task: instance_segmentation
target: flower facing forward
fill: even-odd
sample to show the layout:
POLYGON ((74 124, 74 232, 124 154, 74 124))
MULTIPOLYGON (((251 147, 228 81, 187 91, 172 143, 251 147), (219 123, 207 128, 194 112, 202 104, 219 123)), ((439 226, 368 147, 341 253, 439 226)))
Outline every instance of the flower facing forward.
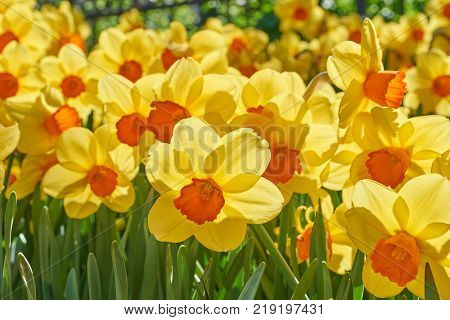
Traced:
POLYGON ((352 41, 345 41, 340 43, 332 50, 332 54, 329 58, 327 64, 327 69, 330 78, 336 86, 345 92, 344 96, 341 102, 339 113, 341 127, 345 128, 352 122, 357 113, 365 111, 369 111, 375 106, 384 106, 393 108, 397 108, 401 106, 406 89, 406 83, 404 82, 405 74, 399 71, 384 71, 382 60, 382 52, 374 25, 370 19, 365 19, 363 23, 361 46, 352 41))
MULTIPOLYGON (((391 109, 376 107, 369 113, 362 113, 357 116, 352 127, 353 138, 362 151, 353 159, 350 171, 350 178, 353 183, 368 178, 395 189, 408 180, 416 176, 425 174, 430 172, 433 161, 450 148, 450 125, 449 120, 441 116, 422 116, 408 119, 399 112, 391 109)), ((352 157, 350 152, 347 157, 352 157)))
POLYGON ((434 49, 429 52, 418 55, 417 60, 417 66, 410 69, 407 73, 407 80, 409 91, 405 98, 405 106, 415 109, 422 105, 424 114, 435 113, 446 116, 450 116, 450 58, 443 52, 437 49, 434 49))
POLYGON ((198 241, 211 250, 226 251, 235 249, 244 239, 248 223, 259 224, 273 219, 281 210, 283 198, 276 186, 261 176, 270 161, 270 153, 267 142, 259 137, 250 129, 240 129, 220 137, 211 126, 196 117, 179 121, 175 126, 173 135, 169 144, 158 142, 151 147, 146 164, 147 176, 152 185, 161 195, 150 211, 148 218, 149 231, 160 241, 173 242, 181 242, 194 235, 198 241))
POLYGON ((40 71, 47 84, 61 92, 64 98, 65 103, 70 106, 75 108, 78 112, 82 120, 86 121, 90 113, 94 111, 94 119, 97 124, 102 112, 101 107, 102 105, 97 96, 97 80, 92 77, 91 70, 92 66, 89 62, 84 52, 77 46, 73 44, 68 44, 61 48, 57 57, 55 56, 47 56, 40 61, 40 71))
POLYGON ((56 151, 58 163, 49 169, 45 175, 42 184, 45 193, 53 197, 64 199, 64 207, 68 216, 72 218, 82 219, 96 212, 102 203, 109 208, 117 212, 126 212, 134 202, 135 194, 131 181, 137 173, 138 165, 133 148, 120 143, 115 136, 113 126, 105 125, 98 128, 94 133, 84 128, 72 128, 66 131, 61 136, 56 151))
POLYGON ((450 192, 450 182, 445 178, 436 174, 428 174, 410 180, 396 193, 392 190, 376 182, 369 180, 363 180, 355 186, 352 197, 353 208, 346 212, 347 222, 347 233, 358 248, 367 255, 362 274, 363 282, 366 289, 377 297, 383 298, 397 295, 406 287, 417 296, 424 298, 425 278, 425 265, 429 263, 441 299, 450 299, 450 269, 450 251, 448 247, 448 241, 450 234, 450 204, 447 199, 450 192))

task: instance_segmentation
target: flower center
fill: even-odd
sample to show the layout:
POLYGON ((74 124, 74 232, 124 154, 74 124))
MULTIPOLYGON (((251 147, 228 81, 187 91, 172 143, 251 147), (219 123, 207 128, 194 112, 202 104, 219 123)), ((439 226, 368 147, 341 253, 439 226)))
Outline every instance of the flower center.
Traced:
POLYGON ((116 124, 117 132, 117 137, 121 142, 133 147, 138 145, 141 137, 147 128, 147 119, 139 113, 135 113, 123 116, 116 124))
POLYGON ((422 40, 423 40, 424 36, 424 33, 422 29, 413 29, 411 33, 411 36, 414 40, 418 42, 422 40))
POLYGON ((200 225, 206 222, 210 222, 214 221, 224 205, 224 198, 221 189, 212 178, 205 179, 199 179, 193 178, 192 183, 183 187, 180 192, 180 196, 174 200, 174 205, 187 219, 196 223, 196 224, 200 225))
POLYGON ((264 106, 258 106, 257 108, 253 107, 247 108, 247 112, 250 113, 258 114, 264 116, 268 118, 273 118, 274 114, 270 111, 265 110, 264 106))
POLYGON ((18 42, 19 40, 14 33, 10 31, 7 31, 0 35, 0 53, 3 52, 3 51, 7 44, 8 44, 12 41, 16 41, 18 42))
POLYGON ((176 56, 172 51, 166 48, 162 54, 161 59, 165 70, 167 71, 180 57, 176 56))
MULTIPOLYGON (((297 236, 296 244, 297 248, 297 254, 299 261, 300 262, 304 261, 308 259, 309 259, 310 247, 311 237, 312 231, 312 227, 313 226, 309 227, 303 232, 297 236)), ((328 230, 326 226, 325 234, 326 232, 327 249, 329 257, 329 259, 331 259, 332 251, 332 241, 328 230)))
POLYGON ((247 50, 247 46, 245 42, 240 38, 234 38, 232 42, 230 47, 232 51, 239 53, 240 53, 247 50))
POLYGON ((362 38, 361 31, 359 30, 354 30, 356 31, 352 31, 349 35, 349 40, 357 43, 361 43, 362 38))
POLYGON ((450 77, 449 75, 445 75, 436 78, 433 83, 433 89, 435 93, 443 97, 450 95, 450 77))
POLYGON ((69 77, 64 78, 60 86, 62 90, 64 95, 69 98, 73 98, 76 97, 85 91, 85 86, 81 78, 80 78, 76 76, 67 76, 69 77))
POLYGON ((258 71, 256 67, 252 64, 248 65, 244 65, 239 67, 239 71, 242 72, 240 73, 247 77, 251 77, 252 75, 258 71))
POLYGON ((449 3, 445 5, 443 11, 444 16, 448 18, 449 20, 450 18, 450 3, 449 3))
POLYGON ((47 131, 51 135, 59 135, 63 132, 73 127, 81 126, 81 121, 79 117, 78 113, 75 108, 68 106, 62 106, 55 112, 45 120, 44 125, 47 131))
POLYGON ((114 171, 108 167, 100 165, 98 165, 91 168, 88 172, 87 176, 87 180, 90 185, 92 192, 96 195, 100 197, 105 197, 111 195, 115 189, 117 185, 118 181, 118 174, 114 171))
POLYGON ((371 265, 374 271, 388 278, 388 279, 402 287, 416 278, 419 268, 419 263, 420 251, 416 241, 413 237, 404 232, 400 232, 386 240, 381 238, 377 243, 373 252, 370 257, 372 262, 371 265))
POLYGON ((189 112, 184 108, 176 103, 169 101, 155 101, 150 105, 155 108, 151 110, 147 120, 147 125, 149 130, 153 132, 158 140, 168 143, 172 136, 174 127, 177 122, 183 119, 191 117, 190 116, 189 112))
POLYGON ((119 75, 120 74, 129 80, 133 82, 135 82, 141 78, 143 73, 143 71, 141 65, 137 62, 133 60, 132 60, 124 62, 120 67, 119 71, 119 75))
POLYGON ((294 11, 293 18, 296 20, 302 21, 307 20, 308 16, 308 10, 306 8, 302 7, 299 7, 294 11))
POLYGON ((8 98, 16 95, 19 89, 19 84, 17 80, 14 76, 9 73, 0 73, 0 98, 2 99, 6 99, 8 98))
POLYGON ((365 94, 368 98, 382 106, 386 106, 396 108, 400 106, 407 91, 406 88, 406 82, 403 81, 405 77, 405 73, 400 71, 397 72, 389 71, 383 72, 373 72, 369 74, 363 85, 365 94))
POLYGON ((364 163, 372 180, 374 180, 386 186, 389 186, 395 188, 404 180, 406 172, 410 163, 410 156, 404 149, 391 147, 386 147, 369 153, 369 159, 364 163))
POLYGON ((276 145, 270 147, 271 155, 271 159, 267 168, 263 175, 266 178, 275 183, 286 183, 291 179, 296 171, 299 175, 302 171, 300 164, 300 160, 298 159, 299 151, 294 149, 290 149, 287 145, 276 145))
POLYGON ((62 45, 63 46, 69 44, 73 44, 75 45, 84 51, 86 51, 86 45, 84 40, 80 34, 78 33, 70 35, 62 35, 60 41, 62 45))

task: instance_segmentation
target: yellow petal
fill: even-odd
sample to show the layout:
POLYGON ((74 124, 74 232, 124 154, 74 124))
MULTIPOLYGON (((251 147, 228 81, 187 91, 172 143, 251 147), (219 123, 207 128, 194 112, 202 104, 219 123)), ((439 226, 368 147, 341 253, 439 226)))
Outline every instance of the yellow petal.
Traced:
POLYGON ((150 210, 148 218, 148 226, 151 233, 155 236, 158 241, 169 242, 180 242, 185 240, 200 230, 205 226, 200 226, 189 220, 176 209, 173 203, 174 199, 179 196, 179 191, 171 191, 163 194, 158 198, 150 210))
POLYGON ((410 138, 406 143, 406 145, 412 147, 412 158, 414 159, 416 153, 426 150, 429 151, 433 151, 430 154, 432 158, 436 158, 436 154, 441 154, 450 149, 450 123, 448 118, 441 116, 424 116, 420 117, 416 117, 409 120, 413 125, 414 131, 410 138))
POLYGON ((66 76, 67 75, 78 75, 86 69, 88 65, 88 62, 84 52, 77 45, 69 44, 62 47, 59 53, 58 57, 61 62, 61 66, 66 76))
POLYGON ((17 145, 19 141, 20 133, 17 123, 10 126, 6 127, 0 124, 0 160, 2 160, 6 158, 9 154, 13 152, 17 145))
POLYGON ((119 182, 115 189, 111 195, 103 199, 103 203, 109 208, 117 212, 124 212, 128 211, 133 204, 135 200, 135 195, 134 188, 131 182, 127 178, 120 174, 119 178, 119 182))
POLYGON ((383 70, 383 62, 382 64, 383 53, 378 39, 376 30, 374 25, 370 19, 366 18, 363 23, 362 35, 361 46, 361 54, 362 62, 367 72, 375 72, 383 70))
POLYGON ((82 188, 86 184, 85 182, 86 174, 79 172, 70 170, 66 168, 59 164, 57 164, 49 169, 45 175, 42 182, 42 186, 45 192, 49 195, 53 197, 59 198, 63 197, 77 189, 82 188))
POLYGON ((198 241, 208 249, 220 252, 235 250, 242 242, 244 240, 247 228, 247 223, 243 220, 225 219, 218 223, 208 223, 199 231, 195 233, 195 236, 198 241))
POLYGON ((101 200, 92 192, 89 185, 85 185, 83 189, 79 190, 67 195, 64 199, 64 207, 67 214, 70 218, 77 219, 82 219, 87 217, 96 212, 99 208, 101 204, 101 200))
POLYGON ((353 121, 356 115, 360 112, 367 111, 369 103, 369 99, 365 97, 364 89, 363 88, 362 83, 355 79, 351 82, 342 99, 339 110, 340 127, 344 128, 350 125, 353 121))
POLYGON ((363 283, 367 291, 373 294, 379 298, 386 298, 394 296, 400 293, 404 289, 396 284, 397 283, 392 282, 387 278, 378 273, 374 272, 371 266, 371 261, 369 257, 365 263, 363 269, 362 275, 363 283))
POLYGON ((57 148, 57 157, 59 162, 66 167, 77 171, 84 172, 90 169, 94 164, 94 159, 90 151, 91 145, 94 143, 93 138, 93 133, 85 128, 71 128, 63 133, 60 137, 57 148))

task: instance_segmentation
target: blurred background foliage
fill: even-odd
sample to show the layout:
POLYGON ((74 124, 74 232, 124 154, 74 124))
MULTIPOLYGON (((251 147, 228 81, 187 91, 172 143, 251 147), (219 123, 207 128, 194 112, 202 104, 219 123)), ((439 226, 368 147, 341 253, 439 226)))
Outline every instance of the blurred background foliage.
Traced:
MULTIPOLYGON (((273 12, 273 7, 276 0, 70 0, 73 4, 82 9, 93 28, 95 38, 103 30, 117 24, 120 14, 132 8, 139 8, 148 28, 166 28, 172 20, 181 21, 191 31, 198 29, 209 17, 218 17, 225 22, 231 22, 240 27, 256 27, 265 31, 273 38, 278 37, 278 21, 273 12)), ((423 11, 427 0, 320 0, 321 6, 329 11, 339 15, 346 15, 353 12, 357 12, 362 16, 370 16, 381 15, 386 21, 397 20, 403 14, 416 11, 423 11)), ((61 0, 38 0, 39 5, 47 3, 57 5, 61 0)))

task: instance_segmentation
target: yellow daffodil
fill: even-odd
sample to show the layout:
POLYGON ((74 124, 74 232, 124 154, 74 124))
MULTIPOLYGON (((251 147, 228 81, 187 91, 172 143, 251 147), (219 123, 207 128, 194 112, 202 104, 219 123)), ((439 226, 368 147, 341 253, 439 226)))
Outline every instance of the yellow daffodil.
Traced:
MULTIPOLYGON (((333 214, 333 205, 330 196, 326 195, 321 202, 321 208, 323 215, 326 237, 328 260, 328 266, 334 273, 343 274, 347 271, 351 270, 356 250, 355 246, 347 235, 345 226, 346 220, 344 214, 343 206, 338 207, 333 214)), ((309 257, 312 229, 314 221, 311 218, 316 212, 313 207, 301 206, 296 209, 294 216, 294 221, 296 228, 299 233, 296 240, 297 257, 299 262, 307 261, 309 257), (307 222, 304 226, 302 223, 303 220, 307 222)))
POLYGON ((125 34, 121 29, 111 28, 104 31, 100 34, 98 47, 89 56, 89 61, 92 62, 92 72, 97 80, 109 73, 117 73, 123 76, 134 83, 143 76, 153 72, 155 62, 162 49, 155 36, 146 30, 142 29, 137 29, 125 34))
POLYGON ((447 25, 438 29, 434 31, 433 36, 433 38, 430 46, 433 48, 439 49, 446 53, 448 55, 450 55, 450 24, 447 25))
POLYGON ((24 153, 35 155, 41 155, 46 153, 55 149, 60 135, 65 131, 73 127, 81 126, 81 120, 77 110, 69 105, 65 104, 62 94, 54 89, 50 89, 47 93, 42 93, 36 100, 33 106, 19 122, 19 127, 22 134, 18 146, 18 150, 24 153))
POLYGON ((37 69, 34 65, 32 60, 26 47, 14 41, 7 45, 0 56, 0 123, 7 124, 11 124, 13 120, 21 117, 23 112, 30 108, 44 85, 44 81, 40 77, 37 69))
POLYGON ((431 0, 429 1, 428 1, 426 9, 427 13, 431 18, 433 25, 440 26, 444 26, 449 24, 450 22, 450 0, 431 0))
POLYGON ((287 31, 292 30, 301 32, 304 37, 309 40, 315 37, 320 30, 324 21, 325 12, 318 4, 318 0, 278 0, 275 5, 274 12, 280 20, 280 29, 283 31, 287 31))
POLYGON ((450 299, 450 275, 449 271, 450 261, 450 252, 448 246, 448 241, 450 233, 450 205, 448 199, 450 192, 450 181, 438 174, 428 174, 413 179, 406 183, 397 193, 376 182, 369 180, 360 181, 354 188, 352 199, 354 207, 346 213, 348 235, 358 248, 367 255, 362 274, 363 282, 366 289, 377 297, 383 298, 398 295, 405 287, 419 297, 424 297, 425 279, 425 265, 429 263, 441 299, 450 299))
POLYGON ((72 128, 66 131, 61 136, 56 151, 58 163, 49 169, 45 175, 42 183, 45 193, 55 198, 63 198, 65 211, 70 218, 82 219, 96 212, 102 203, 110 209, 117 212, 125 212, 134 204, 135 194, 131 181, 137 173, 138 167, 133 148, 120 143, 114 133, 114 127, 109 125, 100 126, 94 133, 85 128, 72 128))
MULTIPOLYGON (((397 188, 413 177, 429 173, 434 160, 450 148, 450 123, 447 118, 440 116, 425 116, 408 119, 401 113, 392 109, 376 107, 369 113, 362 113, 357 116, 352 127, 352 134, 355 141, 362 151, 352 160, 351 173, 351 179, 353 183, 363 179, 369 178, 392 188, 397 188)), ((352 154, 348 153, 347 158, 354 158, 352 154)))
POLYGON ((358 112, 369 111, 375 106, 385 106, 393 108, 398 108, 402 103, 403 97, 406 92, 406 84, 403 80, 405 76, 404 72, 387 71, 383 71, 382 56, 382 52, 374 25, 370 19, 365 19, 363 23, 362 37, 361 46, 352 41, 344 41, 337 45, 332 51, 332 56, 328 58, 327 68, 330 78, 335 85, 345 92, 344 96, 341 102, 339 113, 341 127, 346 127, 351 123, 358 112))
POLYGON ((105 119, 106 123, 115 125, 117 137, 119 141, 132 147, 140 147, 140 151, 141 155, 146 155, 147 149, 155 140, 154 133, 148 129, 147 120, 152 109, 151 105, 156 99, 154 92, 154 88, 158 82, 162 80, 163 74, 157 74, 144 77, 134 83, 119 75, 109 75, 102 78, 99 83, 99 96, 105 105, 105 119))
POLYGON ((4 13, 0 15, 0 53, 3 51, 7 44, 13 41, 18 41, 28 49, 30 55, 35 62, 45 54, 50 42, 49 38, 50 36, 48 26, 45 21, 38 16, 26 3, 20 3, 18 4, 12 4, 4 13))
POLYGON ((220 251, 229 251, 239 246, 244 239, 248 224, 258 224, 266 222, 276 217, 282 207, 283 197, 276 187, 260 175, 265 171, 270 159, 270 153, 267 142, 263 140, 250 129, 240 129, 220 137, 211 126, 197 118, 188 118, 177 123, 170 144, 158 142, 150 148, 146 166, 147 176, 153 186, 161 195, 151 209, 148 218, 149 231, 160 241, 171 242, 181 242, 194 235, 198 241, 211 250, 220 251))
POLYGON ((55 153, 49 153, 51 154, 37 155, 27 155, 22 162, 20 176, 15 177, 14 181, 11 182, 6 193, 8 197, 12 192, 16 192, 17 199, 22 199, 33 193, 36 188, 37 184, 42 181, 42 180, 49 169, 58 163, 55 153))
POLYGON ((61 47, 67 44, 74 44, 84 51, 86 51, 86 40, 91 33, 91 29, 89 25, 85 20, 82 12, 72 7, 70 2, 66 1, 62 1, 58 8, 50 5, 44 5, 41 10, 43 16, 51 28, 52 40, 50 51, 53 54, 57 55, 61 47))
POLYGON ((200 64, 191 58, 183 58, 175 63, 164 76, 155 89, 155 99, 151 104, 152 108, 147 118, 147 128, 153 133, 158 141, 169 142, 172 135, 174 125, 180 120, 194 116, 202 118, 212 124, 217 126, 225 124, 232 116, 236 108, 236 103, 238 92, 238 86, 233 77, 229 75, 209 74, 204 75, 200 64))
POLYGON ((421 104, 423 108, 423 113, 427 114, 431 113, 435 113, 449 117, 450 115, 450 58, 444 53, 438 49, 434 49, 429 52, 421 54, 417 57, 417 66, 410 69, 407 73, 407 81, 409 91, 405 98, 405 106, 415 109, 421 104))
POLYGON ((77 46, 69 44, 61 48, 57 57, 53 56, 48 56, 42 59, 40 63, 40 71, 47 84, 61 92, 64 98, 65 104, 75 108, 81 117, 85 122, 92 110, 96 119, 99 118, 102 112, 101 107, 102 105, 97 96, 97 81, 90 73, 92 66, 87 59, 84 52, 77 46))
POLYGON ((143 19, 139 10, 135 8, 132 8, 132 9, 120 15, 119 20, 118 28, 124 32, 128 32, 145 27, 145 24, 143 19))
MULTIPOLYGON (((0 161, 2 161, 10 155, 15 149, 18 143, 20 135, 20 132, 17 124, 12 125, 7 127, 0 124, 0 161)), ((3 164, 4 163, 0 162, 0 190, 2 190, 4 186, 3 187, 4 175, 4 169, 3 164)))
POLYGON ((399 31, 399 37, 405 39, 402 42, 403 49, 407 51, 411 56, 415 53, 427 52, 432 36, 432 31, 429 26, 428 19, 426 15, 422 13, 416 13, 412 15, 405 15, 401 17, 399 22, 400 26, 399 31))
POLYGON ((361 31, 362 27, 362 23, 360 15, 356 13, 352 13, 347 16, 341 17, 340 21, 346 28, 348 32, 347 40, 360 44, 362 39, 362 35, 361 31))
POLYGON ((434 160, 432 167, 431 172, 440 174, 450 180, 450 150, 448 150, 439 157, 434 160))

